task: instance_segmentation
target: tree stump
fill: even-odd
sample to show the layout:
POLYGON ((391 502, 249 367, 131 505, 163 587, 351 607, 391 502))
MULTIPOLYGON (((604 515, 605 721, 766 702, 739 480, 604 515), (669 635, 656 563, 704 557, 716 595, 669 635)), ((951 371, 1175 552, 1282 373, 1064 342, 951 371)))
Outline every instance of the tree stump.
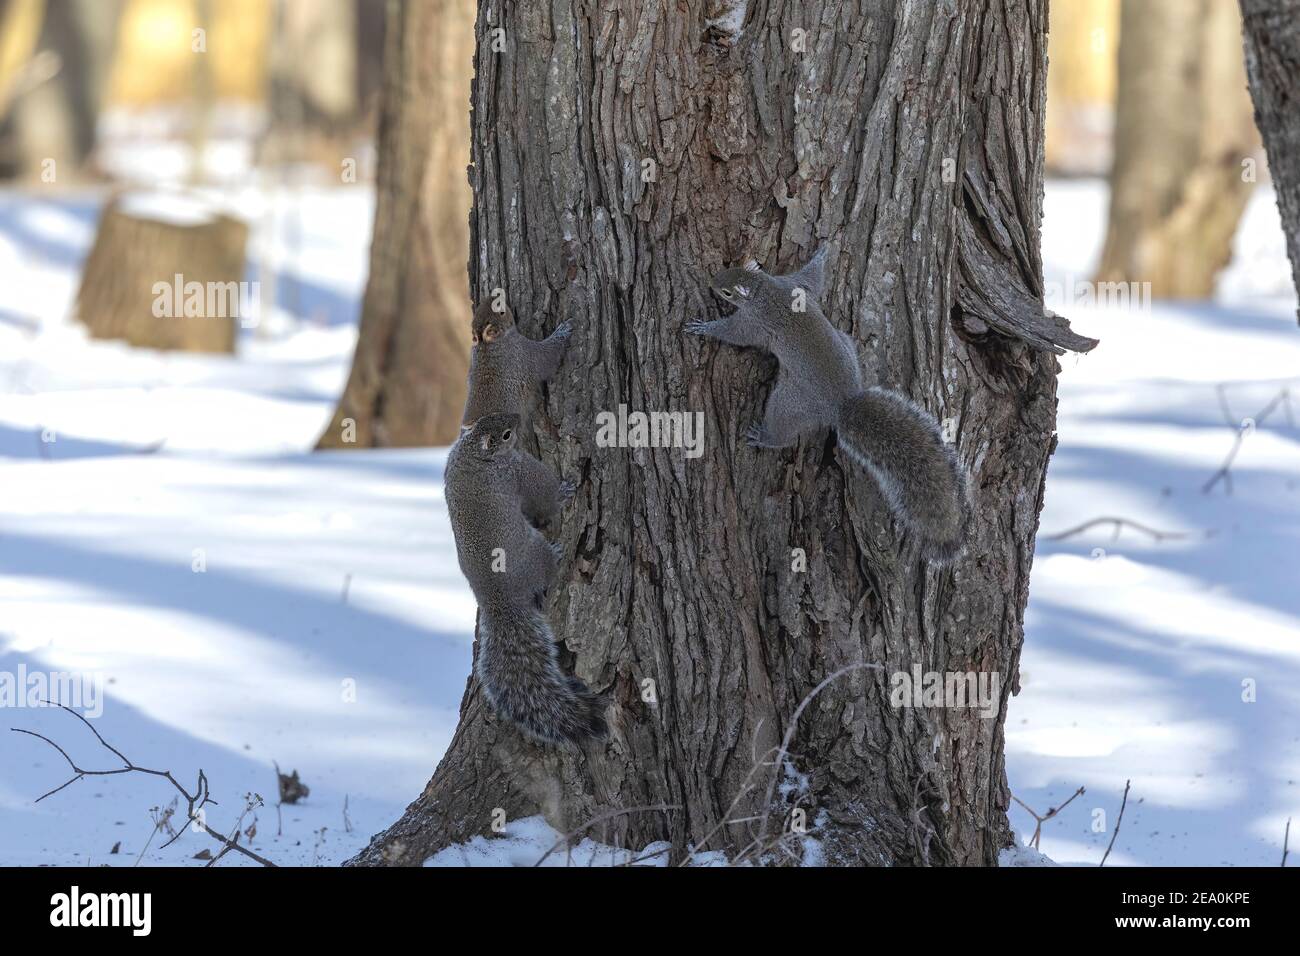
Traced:
POLYGON ((254 309, 250 287, 243 282, 248 225, 229 216, 204 213, 189 218, 196 221, 168 221, 128 210, 119 197, 107 204, 84 269, 76 307, 78 317, 94 338, 124 340, 133 346, 195 352, 234 353, 237 324, 254 309))

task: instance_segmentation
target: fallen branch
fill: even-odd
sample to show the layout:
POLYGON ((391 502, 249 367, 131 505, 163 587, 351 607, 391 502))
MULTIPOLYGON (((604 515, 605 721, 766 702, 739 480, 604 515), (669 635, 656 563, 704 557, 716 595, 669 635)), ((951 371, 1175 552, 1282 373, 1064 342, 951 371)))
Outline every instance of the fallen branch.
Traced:
POLYGON ((1126 780, 1126 785, 1122 801, 1119 815, 1110 842, 1104 855, 1098 867, 1103 867, 1113 847, 1119 832, 1130 788, 1131 780, 1126 780))
MULTIPOLYGON (((14 732, 29 735, 45 742, 62 755, 75 774, 72 778, 36 799, 38 803, 82 779, 91 776, 110 776, 134 772, 162 778, 171 784, 187 802, 186 811, 187 819, 220 843, 224 848, 217 858, 232 850, 242 854, 266 867, 275 867, 275 864, 208 826, 201 811, 208 804, 218 805, 211 797, 206 776, 200 768, 195 792, 191 794, 175 778, 170 771, 151 769, 135 765, 117 749, 108 743, 83 715, 62 704, 41 700, 44 704, 56 706, 72 714, 89 728, 101 745, 123 762, 123 768, 108 770, 88 770, 80 768, 62 747, 47 737, 33 731, 20 728, 10 728, 14 732)), ((169 846, 185 832, 183 827, 162 848, 169 846)))
POLYGON ((1130 527, 1149 536, 1157 541, 1184 539, 1192 536, 1188 533, 1160 531, 1133 520, 1120 517, 1103 516, 1091 519, 1075 527, 1047 536, 1047 540, 1061 541, 1101 524, 1110 524, 1114 526, 1112 540, 1118 540, 1123 527, 1130 527))
POLYGON ((1219 386, 1220 403, 1227 423, 1236 429, 1234 441, 1221 465, 1202 487, 1202 493, 1208 493, 1222 480, 1226 494, 1232 494, 1232 483, 1231 468, 1247 434, 1251 433, 1269 417, 1279 407, 1285 407, 1289 423, 1295 425, 1290 402, 1290 390, 1284 387, 1258 414, 1234 424, 1221 386, 1219 386))

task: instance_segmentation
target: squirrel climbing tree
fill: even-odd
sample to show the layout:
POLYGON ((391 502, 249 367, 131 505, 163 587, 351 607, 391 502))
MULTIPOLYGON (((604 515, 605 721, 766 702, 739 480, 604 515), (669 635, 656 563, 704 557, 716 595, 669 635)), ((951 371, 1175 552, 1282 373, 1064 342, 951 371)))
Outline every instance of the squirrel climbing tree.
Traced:
POLYGON ((561 517, 561 561, 546 609, 567 672, 612 699, 609 740, 572 752, 536 745, 494 714, 471 679, 456 733, 425 791, 353 861, 356 865, 417 865, 441 847, 492 832, 493 820, 541 813, 562 833, 575 831, 632 849, 667 840, 679 860, 691 846, 743 854, 760 839, 742 819, 772 809, 772 834, 789 830, 796 799, 830 864, 991 864, 1009 840, 1002 715, 1016 683, 1029 571, 1055 425, 1057 354, 1094 345, 1044 308, 1039 246, 1047 0, 938 4, 923 0, 883 0, 870 11, 826 0, 754 0, 725 18, 701 5, 613 0, 597 5, 479 4, 472 106, 471 282, 476 300, 501 287, 521 331, 535 340, 570 316, 575 332, 557 373, 525 410, 522 446, 579 487, 561 517), (745 431, 760 418, 777 363, 758 351, 711 346, 681 332, 685 321, 720 316, 707 277, 752 257, 776 276, 795 269, 824 241, 839 249, 821 307, 866 359, 863 380, 903 394, 943 424, 970 479, 972 517, 965 556, 936 569, 899 547, 906 534, 873 484, 836 454, 825 428, 782 450, 748 447, 745 431), (704 411, 705 454, 688 461, 677 448, 604 448, 596 443, 596 415, 616 408, 704 411), (891 707, 888 677, 912 669, 997 674, 1002 697, 994 717, 964 708, 891 707), (787 760, 768 765, 790 730, 787 760), (792 787, 772 785, 789 767, 792 787))

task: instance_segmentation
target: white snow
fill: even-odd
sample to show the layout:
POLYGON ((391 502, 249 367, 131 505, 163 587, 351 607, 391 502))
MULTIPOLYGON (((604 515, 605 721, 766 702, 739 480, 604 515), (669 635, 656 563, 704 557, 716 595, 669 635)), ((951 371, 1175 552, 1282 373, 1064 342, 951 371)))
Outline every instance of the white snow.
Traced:
MULTIPOLYGON (((171 769, 188 786, 202 767, 220 804, 207 810, 213 827, 232 828, 250 791, 274 801, 274 761, 301 774, 312 793, 296 806, 260 809, 252 847, 279 862, 337 864, 360 848, 419 792, 450 739, 469 668, 474 602, 457 570, 439 485, 444 451, 309 453, 346 378, 368 253, 371 196, 363 188, 312 188, 267 195, 243 186, 206 197, 254 222, 250 263, 274 262, 280 274, 260 328, 243 332, 238 358, 165 355, 89 340, 67 318, 102 196, 50 192, 0 193, 0 674, 73 672, 100 676, 107 699, 94 727, 140 765, 171 769)), ((1107 864, 1277 864, 1286 816, 1300 817, 1300 608, 1294 568, 1300 536, 1300 436, 1281 407, 1245 438, 1233 469, 1233 494, 1200 492, 1233 443, 1214 385, 1223 381, 1233 420, 1259 413, 1287 379, 1300 386, 1300 332, 1272 194, 1264 188, 1253 199, 1217 302, 1062 309, 1081 331, 1103 339, 1093 355, 1062 359, 1059 448, 1052 464, 1027 617, 1021 691, 1007 714, 1008 777, 1015 795, 1042 813, 1084 785, 1088 792, 1043 826, 1041 852, 1060 864, 1096 864, 1109 841, 1126 779, 1133 783, 1120 834, 1107 864), (1057 542, 1047 536, 1105 514, 1188 536, 1159 542, 1103 527, 1057 542)), ((33 799, 71 777, 58 753, 12 726, 50 735, 87 768, 117 766, 74 716, 44 707, 4 707, 0 738, 0 864, 134 863, 154 829, 148 812, 174 796, 159 780, 131 775, 83 779, 36 805, 33 799)), ((1101 183, 1050 183, 1043 246, 1049 279, 1087 276, 1100 239, 1106 197, 1101 183)), ((559 837, 540 819, 508 821, 503 835, 444 850, 429 865, 532 865, 559 837)), ((215 842, 190 832, 165 851, 154 836, 143 863, 183 863, 215 842)), ((607 864, 628 858, 591 838, 546 864, 607 864)), ((1033 831, 1032 817, 1013 806, 1012 823, 1022 835, 1033 831)), ((1043 860, 1020 849, 1003 858, 1008 866, 1043 860)), ((821 858, 813 831, 804 844, 809 863, 821 858)))
MULTIPOLYGON (((1063 358, 1059 411, 1060 444, 1051 464, 1027 614, 1021 693, 1010 704, 1007 723, 1008 775, 1013 792, 1041 814, 1084 785, 1088 792, 1043 826, 1042 848, 1054 861, 1097 864, 1106 848, 1127 779, 1133 784, 1119 837, 1107 865, 1277 865, 1287 816, 1300 817, 1300 602, 1294 567, 1300 544, 1300 434, 1281 407, 1245 438, 1232 470, 1233 494, 1200 491, 1234 444, 1215 386, 1222 381, 1233 422, 1256 414, 1288 383, 1300 400, 1300 327, 1272 190, 1260 188, 1252 199, 1236 242, 1237 255, 1214 302, 1154 302, 1149 311, 1093 309, 1067 313, 1078 330, 1102 339, 1090 356, 1063 358), (1059 542, 1047 538, 1098 516, 1122 517, 1188 537, 1157 542, 1130 528, 1099 527, 1059 542)), ((1088 274, 1099 250, 1104 226, 1105 185, 1087 181, 1050 184, 1045 205, 1044 260, 1048 279, 1088 274)), ((1033 831, 1031 815, 1013 804, 1012 822, 1022 833, 1033 831)))

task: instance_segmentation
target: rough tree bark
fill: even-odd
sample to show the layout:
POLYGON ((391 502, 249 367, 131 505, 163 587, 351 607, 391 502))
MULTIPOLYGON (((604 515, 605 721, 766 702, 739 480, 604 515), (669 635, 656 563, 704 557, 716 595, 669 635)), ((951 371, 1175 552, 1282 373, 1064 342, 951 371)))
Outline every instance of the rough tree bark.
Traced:
POLYGON ((1239 40, 1240 15, 1234 0, 1124 0, 1121 11, 1118 90, 1108 229, 1097 278, 1101 282, 1149 282, 1155 297, 1205 298, 1213 293, 1216 274, 1230 261, 1232 241, 1255 180, 1244 174, 1243 163, 1258 151, 1239 40))
POLYGON ((1283 224, 1296 288, 1300 295, 1300 0, 1241 0, 1245 41, 1246 63, 1255 110, 1255 121, 1264 140, 1283 224))
POLYGON ((831 864, 991 864, 1009 840, 1002 712, 1016 682, 1029 570, 1055 424, 1056 352, 1093 345, 1043 309, 1039 241, 1047 25, 1045 0, 889 0, 868 4, 755 0, 735 17, 718 5, 613 0, 600 4, 481 4, 473 101, 474 194, 472 283, 479 295, 503 287, 525 333, 537 337, 566 315, 578 315, 571 351, 530 421, 537 452, 581 487, 563 520, 564 569, 551 597, 551 619, 580 678, 614 697, 612 741, 576 756, 537 749, 491 715, 471 680, 455 737, 425 791, 353 863, 416 865, 441 846, 490 832, 495 807, 511 818, 541 811, 562 833, 616 810, 665 805, 673 811, 627 812, 604 819, 589 835, 635 849, 654 841, 739 852, 752 840, 748 824, 731 823, 764 805, 768 770, 750 771, 781 739, 802 699, 837 669, 868 661, 882 666, 844 674, 811 702, 797 724, 790 763, 809 780, 800 800, 831 864), (831 249, 827 315, 856 339, 868 377, 905 392, 950 423, 979 504, 968 557, 938 572, 901 557, 900 536, 876 490, 821 433, 782 453, 749 449, 742 435, 760 415, 775 366, 770 358, 683 336, 682 322, 714 310, 704 276, 750 255, 778 273, 801 264, 822 241, 831 249), (635 410, 702 410, 707 434, 704 457, 686 461, 680 449, 598 448, 595 415, 623 404, 635 410), (912 669, 986 672, 1001 678, 999 716, 983 720, 971 710, 890 706, 890 676, 912 669), (808 570, 794 572, 793 548, 805 550, 808 570))
POLYGON ((351 374, 335 415, 319 442, 320 448, 447 445, 457 436, 464 401, 469 349, 469 295, 466 271, 471 195, 465 171, 470 156, 467 114, 473 48, 474 8, 467 0, 426 0, 389 5, 378 151, 377 204, 368 283, 351 374))

